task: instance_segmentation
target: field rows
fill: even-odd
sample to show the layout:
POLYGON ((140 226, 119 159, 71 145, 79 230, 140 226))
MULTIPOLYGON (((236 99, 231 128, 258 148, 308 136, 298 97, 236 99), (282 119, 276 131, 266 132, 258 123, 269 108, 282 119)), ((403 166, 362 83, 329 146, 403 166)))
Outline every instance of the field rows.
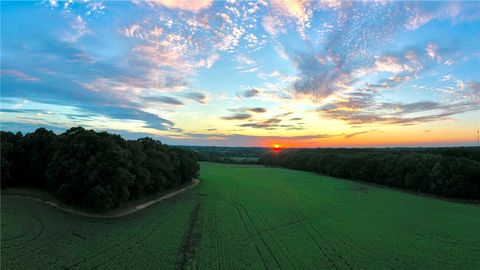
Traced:
POLYGON ((226 269, 390 269, 395 268, 448 269, 480 269, 480 207, 432 199, 347 181, 334 179, 303 172, 257 167, 232 166, 204 163, 202 167, 201 182, 196 188, 132 215, 116 219, 86 219, 65 213, 31 200, 2 196, 1 269, 61 268, 66 269, 87 268, 226 269))

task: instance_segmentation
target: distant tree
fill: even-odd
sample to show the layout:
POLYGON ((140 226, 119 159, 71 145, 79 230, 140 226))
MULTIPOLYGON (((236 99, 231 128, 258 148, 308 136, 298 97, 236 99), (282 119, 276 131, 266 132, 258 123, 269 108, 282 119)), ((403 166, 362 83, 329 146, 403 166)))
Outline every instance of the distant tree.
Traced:
POLYGON ((380 184, 449 197, 472 199, 480 199, 480 163, 478 158, 480 151, 480 147, 472 147, 468 148, 449 148, 427 149, 423 148, 375 149, 297 149, 285 150, 279 153, 269 153, 259 159, 259 163, 268 166, 281 166, 294 169, 313 171, 332 176, 380 184))

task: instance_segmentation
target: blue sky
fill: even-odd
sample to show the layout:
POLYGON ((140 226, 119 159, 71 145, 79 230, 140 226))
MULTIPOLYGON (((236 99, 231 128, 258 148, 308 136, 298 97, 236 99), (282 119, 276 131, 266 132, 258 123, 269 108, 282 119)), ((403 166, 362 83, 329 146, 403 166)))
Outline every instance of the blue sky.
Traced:
POLYGON ((266 146, 276 143, 289 147, 344 146, 446 145, 471 145, 476 143, 476 132, 480 127, 479 107, 480 103, 480 2, 359 2, 284 0, 260 1, 218 1, 204 0, 182 1, 163 0, 153 1, 1 1, 1 129, 28 132, 42 125, 60 132, 73 125, 119 133, 129 138, 151 136, 171 144, 266 146))

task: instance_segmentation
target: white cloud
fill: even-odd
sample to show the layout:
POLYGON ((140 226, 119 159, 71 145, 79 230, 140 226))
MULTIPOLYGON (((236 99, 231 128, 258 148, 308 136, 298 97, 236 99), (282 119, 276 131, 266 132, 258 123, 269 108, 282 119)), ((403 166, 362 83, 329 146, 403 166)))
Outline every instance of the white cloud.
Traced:
POLYGON ((248 43, 248 47, 250 48, 254 48, 256 47, 258 43, 258 38, 252 33, 250 33, 246 35, 245 38, 246 39, 248 43))
POLYGON ((231 51, 239 45, 240 39, 243 35, 245 32, 245 30, 239 26, 234 26, 229 32, 219 31, 217 32, 218 38, 219 36, 218 42, 214 45, 218 50, 223 51, 231 51))
POLYGON ((82 16, 78 15, 71 21, 70 25, 73 31, 69 33, 64 36, 64 40, 68 42, 75 42, 86 34, 91 32, 82 16))
POLYGON ((289 57, 287 52, 283 46, 279 44, 278 44, 274 46, 275 51, 277 52, 280 57, 286 60, 289 60, 289 57))
POLYGON ((446 60, 443 64, 447 65, 451 65, 455 63, 454 60, 450 59, 446 60))
POLYGON ((147 2, 151 5, 161 5, 171 9, 176 9, 194 12, 198 12, 203 9, 209 8, 214 0, 147 0, 147 2))
POLYGON ((428 55, 429 56, 434 59, 436 59, 440 58, 438 52, 438 45, 437 45, 433 43, 429 43, 428 45, 427 43, 426 51, 428 55))
POLYGON ((234 68, 236 69, 243 73, 247 73, 256 72, 258 69, 256 61, 245 55, 241 54, 242 55, 238 55, 234 58, 237 63, 237 66, 234 68))
POLYGON ((135 23, 136 24, 133 24, 129 27, 123 28, 123 32, 125 36, 130 37, 142 37, 141 32, 140 34, 141 27, 139 24, 135 23))
POLYGON ((215 53, 210 55, 205 59, 201 60, 198 65, 198 67, 202 67, 211 68, 213 65, 220 57, 218 54, 215 53))
POLYGON ((375 60, 375 68, 377 71, 384 72, 399 73, 405 70, 406 65, 404 65, 400 64, 397 58, 392 56, 382 56, 384 57, 380 57, 375 60))
MULTIPOLYGON (((305 39, 306 37, 305 33, 305 29, 310 27, 310 21, 312 17, 313 13, 310 7, 310 1, 304 0, 272 0, 271 3, 272 12, 274 15, 283 17, 289 20, 293 20, 297 26, 297 30, 302 38, 305 39)), ((271 27, 270 30, 274 30, 271 27)))
POLYGON ((58 5, 58 1, 56 0, 50 0, 48 1, 52 7, 57 7, 58 5))

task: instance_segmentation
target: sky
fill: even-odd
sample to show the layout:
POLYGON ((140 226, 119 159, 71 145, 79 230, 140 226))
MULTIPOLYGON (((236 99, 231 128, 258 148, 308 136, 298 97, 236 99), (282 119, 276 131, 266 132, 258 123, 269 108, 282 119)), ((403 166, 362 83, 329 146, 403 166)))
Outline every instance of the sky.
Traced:
POLYGON ((477 145, 477 132, 480 128, 480 2, 432 2, 263 0, 257 1, 168 0, 132 1, 1 1, 1 95, 0 122, 2 130, 30 132, 41 126, 59 133, 73 126, 118 133, 129 139, 150 136, 168 144, 195 145, 240 146, 325 147, 444 146, 477 145))

